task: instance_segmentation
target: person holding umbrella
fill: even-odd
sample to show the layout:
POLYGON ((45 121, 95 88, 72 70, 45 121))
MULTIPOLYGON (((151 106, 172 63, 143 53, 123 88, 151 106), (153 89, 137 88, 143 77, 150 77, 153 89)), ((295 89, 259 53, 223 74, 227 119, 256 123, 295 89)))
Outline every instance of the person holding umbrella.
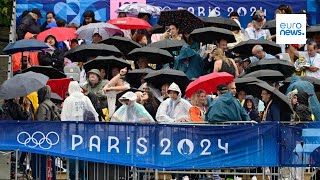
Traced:
POLYGON ((182 39, 179 33, 180 28, 179 28, 178 24, 171 24, 166 31, 166 32, 163 33, 162 39, 166 39, 167 37, 167 39, 176 40, 182 40, 182 39))
POLYGON ((200 89, 194 93, 191 98, 191 103, 193 106, 189 109, 190 117, 191 121, 196 122, 203 122, 205 118, 205 115, 208 109, 208 108, 206 100, 206 93, 204 90, 200 89))
POLYGON ((260 45, 256 45, 252 48, 252 52, 253 56, 251 57, 250 58, 251 63, 256 62, 257 62, 262 59, 275 59, 276 57, 272 55, 267 53, 264 51, 262 46, 260 45))
POLYGON ((174 65, 174 69, 182 71, 186 74, 189 79, 197 78, 203 75, 204 75, 204 66, 202 58, 201 59, 200 55, 190 48, 190 46, 186 45, 182 47, 180 52, 178 56, 175 58, 174 65))
POLYGON ((261 13, 256 12, 254 16, 252 16, 252 23, 251 27, 246 28, 246 31, 249 37, 249 39, 254 39, 271 40, 272 38, 272 37, 269 30, 265 29, 261 29, 265 23, 265 16, 263 12, 261 13))
POLYGON ((87 84, 84 85, 83 88, 86 92, 86 94, 90 93, 91 92, 96 94, 99 98, 99 99, 103 105, 103 106, 107 106, 107 98, 104 94, 102 90, 107 83, 107 81, 102 79, 100 72, 98 69, 91 69, 87 74, 87 84))
POLYGON ((92 39, 92 43, 94 44, 98 44, 101 40, 102 42, 102 36, 97 32, 93 34, 92 39))
POLYGON ((51 35, 50 35, 46 37, 45 42, 47 43, 54 48, 54 51, 52 52, 39 52, 38 56, 40 65, 45 66, 51 66, 62 72, 63 72, 63 70, 64 60, 62 51, 58 48, 58 43, 55 37, 51 35))
POLYGON ((184 99, 181 98, 181 91, 178 85, 174 83, 172 83, 169 87, 167 93, 169 94, 169 98, 162 102, 159 107, 156 114, 156 120, 160 122, 186 122, 190 121, 189 112, 190 108, 192 107, 190 103, 184 99))

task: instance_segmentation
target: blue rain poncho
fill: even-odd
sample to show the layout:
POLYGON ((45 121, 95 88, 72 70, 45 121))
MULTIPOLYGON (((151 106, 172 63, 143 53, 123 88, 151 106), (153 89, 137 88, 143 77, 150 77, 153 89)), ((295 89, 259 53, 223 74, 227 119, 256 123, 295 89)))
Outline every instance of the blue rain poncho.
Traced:
POLYGON ((154 122, 154 120, 144 107, 143 105, 137 103, 136 101, 137 97, 133 92, 129 91, 122 95, 119 99, 119 101, 123 104, 113 115, 111 119, 111 122, 154 122))

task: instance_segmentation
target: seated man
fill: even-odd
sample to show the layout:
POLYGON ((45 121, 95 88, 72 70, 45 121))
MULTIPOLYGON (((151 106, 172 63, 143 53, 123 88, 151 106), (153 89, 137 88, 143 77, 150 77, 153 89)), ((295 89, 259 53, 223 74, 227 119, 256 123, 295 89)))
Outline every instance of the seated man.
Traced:
POLYGON ((223 93, 219 98, 214 101, 213 101, 208 110, 205 117, 205 121, 211 122, 230 121, 249 121, 250 119, 249 115, 248 115, 239 102, 236 98, 234 98, 233 94, 230 90, 229 92, 225 91, 221 91, 220 93, 223 93))
POLYGON ((156 120, 160 122, 185 122, 190 121, 189 112, 189 111, 192 106, 189 102, 184 99, 181 98, 181 91, 178 85, 174 83, 172 83, 169 87, 167 93, 168 91, 169 98, 162 102, 160 105, 156 114, 156 120))
POLYGON ((263 89, 261 93, 262 101, 264 102, 265 106, 265 108, 262 117, 262 121, 280 121, 281 119, 281 108, 278 102, 274 100, 273 95, 271 92, 265 89, 263 89))
POLYGON ((258 62, 259 60, 266 59, 273 59, 277 57, 274 56, 269 54, 264 51, 262 46, 260 45, 256 45, 252 48, 252 52, 253 56, 251 58, 250 56, 251 63, 258 62))

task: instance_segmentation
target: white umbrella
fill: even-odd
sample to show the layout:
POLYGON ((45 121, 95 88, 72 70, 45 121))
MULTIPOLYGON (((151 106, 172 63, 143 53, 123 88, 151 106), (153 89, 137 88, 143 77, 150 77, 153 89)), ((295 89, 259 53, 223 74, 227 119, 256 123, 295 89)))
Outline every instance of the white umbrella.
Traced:
POLYGON ((121 6, 118 10, 115 11, 118 13, 123 12, 127 13, 131 15, 138 15, 140 13, 144 13, 151 14, 153 16, 159 16, 161 11, 159 7, 146 4, 140 3, 133 3, 131 4, 125 4, 121 6))
POLYGON ((93 35, 96 33, 100 33, 99 34, 102 38, 102 40, 106 39, 113 36, 115 34, 122 34, 122 33, 121 29, 114 25, 107 23, 91 23, 89 24, 81 27, 76 31, 76 35, 77 33, 79 39, 82 39, 91 40, 93 35))

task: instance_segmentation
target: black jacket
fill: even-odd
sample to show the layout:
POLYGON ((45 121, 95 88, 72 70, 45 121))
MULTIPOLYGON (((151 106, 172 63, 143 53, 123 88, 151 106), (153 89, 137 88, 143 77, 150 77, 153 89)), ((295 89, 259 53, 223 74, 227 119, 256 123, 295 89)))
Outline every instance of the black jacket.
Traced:
POLYGON ((20 105, 16 103, 11 100, 9 100, 4 106, 4 108, 3 106, 4 111, 8 111, 6 112, 11 116, 12 120, 32 120, 32 118, 31 113, 24 111, 20 105))
POLYGON ((311 116, 311 111, 309 107, 309 96, 306 92, 302 91, 297 94, 297 96, 298 104, 296 108, 296 113, 298 122, 299 121, 312 121, 311 116))
POLYGON ((32 33, 33 34, 39 34, 40 32, 40 27, 33 17, 29 14, 23 18, 21 23, 18 28, 17 32, 18 38, 18 40, 24 39, 25 34, 28 32, 32 33))
POLYGON ((55 53, 51 54, 48 52, 45 53, 41 52, 38 55, 40 65, 45 66, 51 66, 57 69, 62 72, 63 72, 63 66, 64 62, 63 53, 60 49, 57 48, 54 52, 55 53))

